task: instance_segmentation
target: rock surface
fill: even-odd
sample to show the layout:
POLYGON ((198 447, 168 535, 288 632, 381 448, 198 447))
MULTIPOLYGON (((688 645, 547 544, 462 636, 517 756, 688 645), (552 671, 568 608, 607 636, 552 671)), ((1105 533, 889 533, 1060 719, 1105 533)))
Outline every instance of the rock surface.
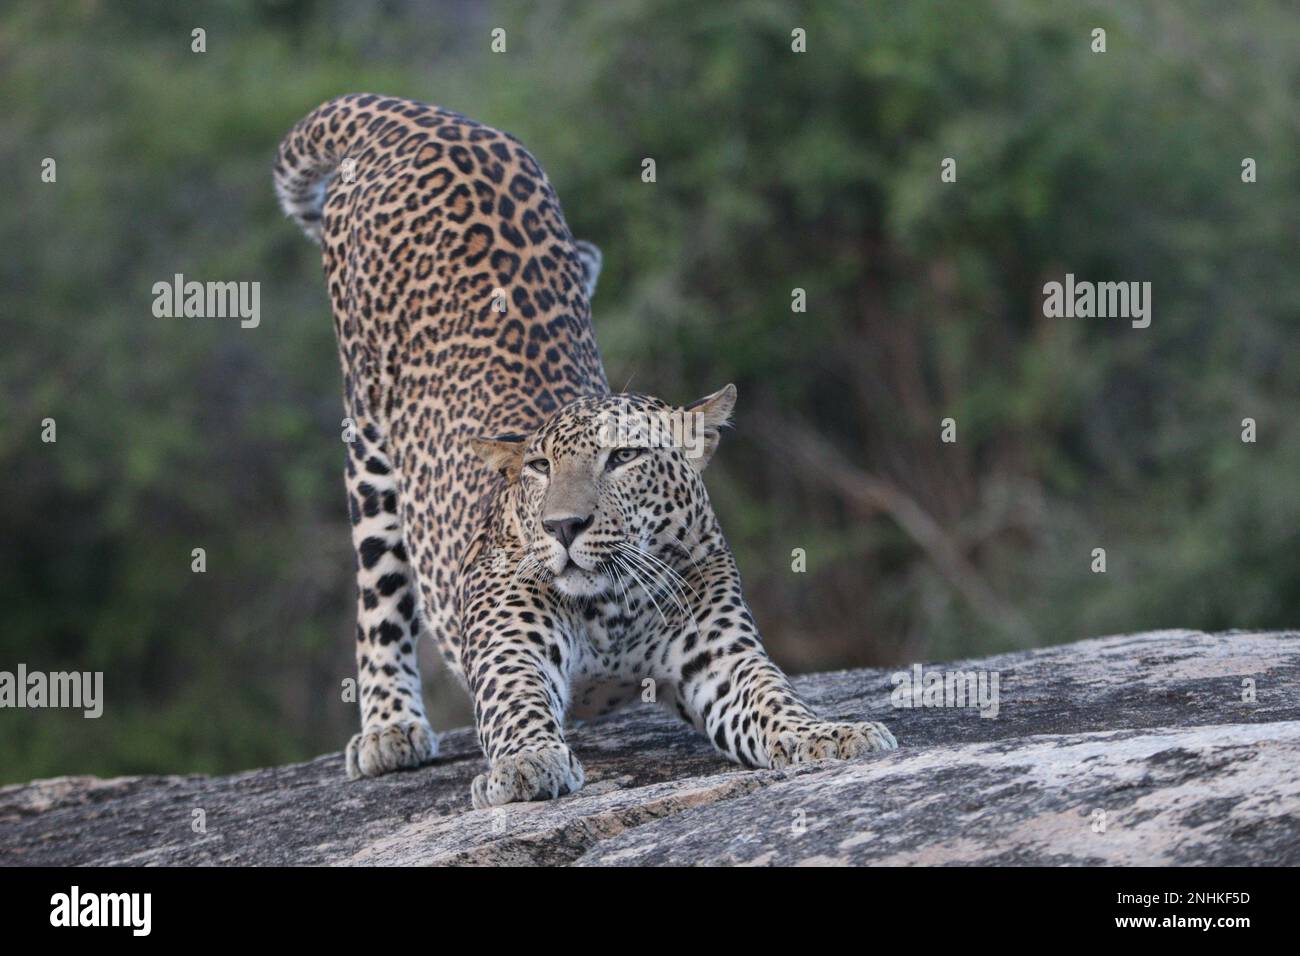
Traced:
POLYGON ((473 812, 469 806, 469 782, 485 765, 470 730, 445 733, 436 765, 373 780, 347 783, 340 754, 223 777, 60 778, 0 789, 0 864, 34 864, 574 864, 578 865, 793 864, 1300 864, 1300 632, 1211 634, 1169 631, 1104 638, 956 664, 925 666, 930 671, 986 671, 999 675, 999 714, 984 718, 972 707, 894 708, 891 671, 872 669, 798 677, 798 688, 828 718, 885 720, 902 749, 851 763, 820 763, 778 771, 743 771, 720 759, 692 730, 648 706, 575 729, 570 739, 586 768, 588 784, 580 793, 555 801, 473 812), (193 832, 194 810, 204 810, 206 832, 193 832))

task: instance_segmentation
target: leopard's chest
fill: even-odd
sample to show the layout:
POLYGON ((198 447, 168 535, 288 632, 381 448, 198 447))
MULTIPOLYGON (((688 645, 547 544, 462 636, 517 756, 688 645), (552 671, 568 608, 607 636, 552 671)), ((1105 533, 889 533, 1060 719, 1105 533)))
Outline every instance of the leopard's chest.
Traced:
POLYGON ((651 643, 655 636, 641 624, 624 616, 620 610, 614 609, 609 613, 583 619, 573 634, 575 653, 569 716, 576 719, 588 719, 606 714, 627 704, 639 701, 655 702, 655 683, 650 677, 655 650, 651 643))
POLYGON ((635 620, 626 616, 623 608, 617 601, 597 601, 573 615, 571 626, 572 639, 577 649, 578 664, 593 674, 609 674, 620 671, 625 657, 643 643, 642 629, 635 620))
POLYGON ((575 678, 595 681, 606 678, 632 678, 646 671, 647 641, 651 638, 642 623, 626 615, 621 605, 615 602, 599 602, 585 608, 573 617, 570 628, 570 635, 575 654, 574 666, 575 678))

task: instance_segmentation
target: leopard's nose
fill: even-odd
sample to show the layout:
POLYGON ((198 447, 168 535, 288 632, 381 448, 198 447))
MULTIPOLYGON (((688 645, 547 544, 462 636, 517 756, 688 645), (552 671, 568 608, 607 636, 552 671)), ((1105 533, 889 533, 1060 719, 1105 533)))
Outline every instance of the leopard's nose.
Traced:
POLYGON ((590 514, 585 517, 572 516, 568 517, 544 520, 542 523, 544 530, 562 544, 567 550, 579 534, 591 526, 594 520, 594 514, 590 514))

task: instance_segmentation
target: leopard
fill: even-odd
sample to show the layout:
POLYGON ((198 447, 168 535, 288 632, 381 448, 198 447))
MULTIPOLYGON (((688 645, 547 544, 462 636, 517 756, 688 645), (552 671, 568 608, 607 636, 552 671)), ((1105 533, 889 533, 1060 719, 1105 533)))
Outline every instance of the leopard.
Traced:
POLYGON ((894 735, 879 721, 828 721, 817 716, 766 651, 702 477, 737 404, 734 384, 680 406, 639 392, 612 392, 595 338, 591 309, 603 258, 597 245, 573 238, 553 186, 532 154, 515 137, 450 110, 399 97, 357 92, 326 101, 295 124, 279 145, 272 177, 281 210, 318 244, 339 350, 348 441, 344 471, 357 583, 355 649, 361 728, 346 745, 346 775, 355 780, 423 766, 438 759, 438 739, 425 713, 417 644, 428 636, 471 700, 477 739, 488 764, 469 787, 472 809, 559 798, 582 788, 585 771, 565 736, 576 725, 638 700, 652 700, 700 731, 720 754, 745 768, 777 768, 823 760, 848 760, 898 747, 894 735))

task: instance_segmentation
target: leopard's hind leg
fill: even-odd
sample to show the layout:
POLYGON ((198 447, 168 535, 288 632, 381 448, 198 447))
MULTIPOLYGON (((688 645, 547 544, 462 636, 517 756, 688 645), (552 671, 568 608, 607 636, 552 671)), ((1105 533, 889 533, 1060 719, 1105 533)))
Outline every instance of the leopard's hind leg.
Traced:
POLYGON ((364 409, 355 389, 349 388, 353 432, 347 458, 346 477, 358 589, 356 651, 362 730, 349 741, 345 757, 349 778, 370 777, 429 762, 437 754, 437 741, 425 715, 416 651, 421 628, 416 581, 403 540, 399 501, 399 483, 379 425, 364 409))

